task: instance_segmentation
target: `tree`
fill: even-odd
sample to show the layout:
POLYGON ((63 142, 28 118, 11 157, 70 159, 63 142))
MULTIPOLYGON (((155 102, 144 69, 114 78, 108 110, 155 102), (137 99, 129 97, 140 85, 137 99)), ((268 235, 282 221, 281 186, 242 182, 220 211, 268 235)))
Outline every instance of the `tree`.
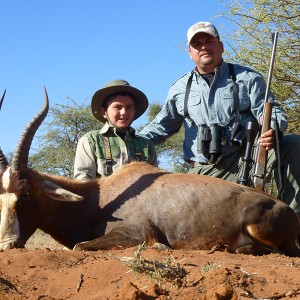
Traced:
POLYGON ((44 125, 42 130, 45 134, 38 136, 39 146, 39 151, 29 157, 29 164, 37 170, 42 172, 66 176, 69 177, 73 177, 73 165, 78 139, 85 133, 91 130, 98 129, 101 127, 101 123, 93 117, 90 110, 90 106, 86 106, 85 104, 78 105, 73 99, 68 98, 66 99, 72 103, 67 105, 54 104, 54 107, 49 110, 50 121, 44 125))
POLYGON ((247 65, 259 71, 267 78, 269 69, 272 44, 271 37, 271 33, 277 30, 279 33, 278 43, 271 88, 278 100, 285 108, 289 117, 289 125, 288 132, 300 133, 298 126, 300 115, 299 103, 300 99, 299 91, 300 89, 300 65, 299 63, 300 55, 299 51, 300 47, 300 5, 299 1, 287 0, 275 0, 271 1, 261 0, 250 0, 240 1, 236 0, 229 3, 224 0, 223 3, 228 10, 220 14, 225 18, 234 24, 236 29, 230 34, 225 33, 227 38, 225 39, 230 47, 230 50, 226 52, 227 56, 233 61, 247 65))

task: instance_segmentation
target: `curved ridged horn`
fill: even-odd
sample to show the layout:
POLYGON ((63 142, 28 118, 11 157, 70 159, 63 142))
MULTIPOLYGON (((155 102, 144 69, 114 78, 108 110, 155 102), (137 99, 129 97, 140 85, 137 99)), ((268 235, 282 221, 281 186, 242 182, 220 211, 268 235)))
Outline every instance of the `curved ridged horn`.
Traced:
POLYGON ((0 147, 0 163, 2 170, 5 170, 8 166, 8 162, 6 158, 1 149, 0 147))
POLYGON ((5 89, 1 98, 0 103, 0 111, 3 103, 3 101, 6 93, 6 89, 5 89))
POLYGON ((19 142, 12 158, 11 167, 13 171, 21 171, 27 168, 28 162, 28 158, 31 144, 33 140, 35 134, 41 124, 44 120, 47 115, 49 108, 49 101, 47 92, 45 87, 44 92, 45 96, 44 105, 40 113, 35 116, 30 122, 24 130, 20 138, 19 142))

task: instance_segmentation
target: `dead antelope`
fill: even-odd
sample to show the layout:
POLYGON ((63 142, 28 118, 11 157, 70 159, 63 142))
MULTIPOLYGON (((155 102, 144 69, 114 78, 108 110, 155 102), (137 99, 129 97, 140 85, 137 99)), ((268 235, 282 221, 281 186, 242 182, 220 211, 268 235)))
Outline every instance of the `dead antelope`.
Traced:
POLYGON ((300 256, 299 239, 299 227, 296 215, 290 207, 266 194, 247 187, 211 177, 199 175, 168 173, 145 163, 137 162, 128 164, 107 178, 82 181, 78 181, 58 176, 52 176, 30 169, 27 165, 30 146, 36 131, 47 115, 48 107, 48 99, 46 91, 44 108, 29 124, 25 129, 9 166, 2 152, 0 152, 0 161, 2 170, 0 174, 0 202, 1 212, 0 235, 0 251, 16 247, 23 247, 31 235, 39 228, 70 249, 79 250, 93 250, 131 247, 146 242, 149 246, 157 242, 175 249, 210 249, 217 247, 231 252, 246 253, 257 255, 278 252, 293 256, 300 256))

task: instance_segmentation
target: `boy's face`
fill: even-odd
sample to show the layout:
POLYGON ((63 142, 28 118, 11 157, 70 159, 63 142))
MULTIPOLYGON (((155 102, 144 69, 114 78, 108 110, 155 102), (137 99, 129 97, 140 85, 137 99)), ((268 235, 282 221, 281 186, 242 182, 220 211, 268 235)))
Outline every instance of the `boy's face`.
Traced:
POLYGON ((133 120, 135 113, 134 101, 132 97, 128 95, 124 96, 120 95, 117 95, 112 99, 107 102, 107 110, 105 111, 104 107, 101 107, 101 111, 104 117, 104 118, 108 119, 109 123, 114 126, 118 128, 122 128, 124 129, 128 128, 131 124, 133 120))

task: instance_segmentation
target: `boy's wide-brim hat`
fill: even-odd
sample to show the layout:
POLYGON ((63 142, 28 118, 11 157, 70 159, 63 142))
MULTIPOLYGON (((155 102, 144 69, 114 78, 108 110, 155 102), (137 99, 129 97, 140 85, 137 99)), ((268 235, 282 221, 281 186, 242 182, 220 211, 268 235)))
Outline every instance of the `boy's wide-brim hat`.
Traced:
POLYGON ((148 100, 146 96, 143 92, 136 88, 130 85, 127 81, 123 80, 113 80, 106 84, 103 88, 99 90, 93 95, 91 103, 91 107, 93 115, 99 120, 105 124, 106 120, 103 116, 100 109, 107 98, 109 96, 116 93, 123 92, 131 94, 134 98, 135 102, 135 113, 134 120, 138 118, 145 112, 148 107, 148 100))

